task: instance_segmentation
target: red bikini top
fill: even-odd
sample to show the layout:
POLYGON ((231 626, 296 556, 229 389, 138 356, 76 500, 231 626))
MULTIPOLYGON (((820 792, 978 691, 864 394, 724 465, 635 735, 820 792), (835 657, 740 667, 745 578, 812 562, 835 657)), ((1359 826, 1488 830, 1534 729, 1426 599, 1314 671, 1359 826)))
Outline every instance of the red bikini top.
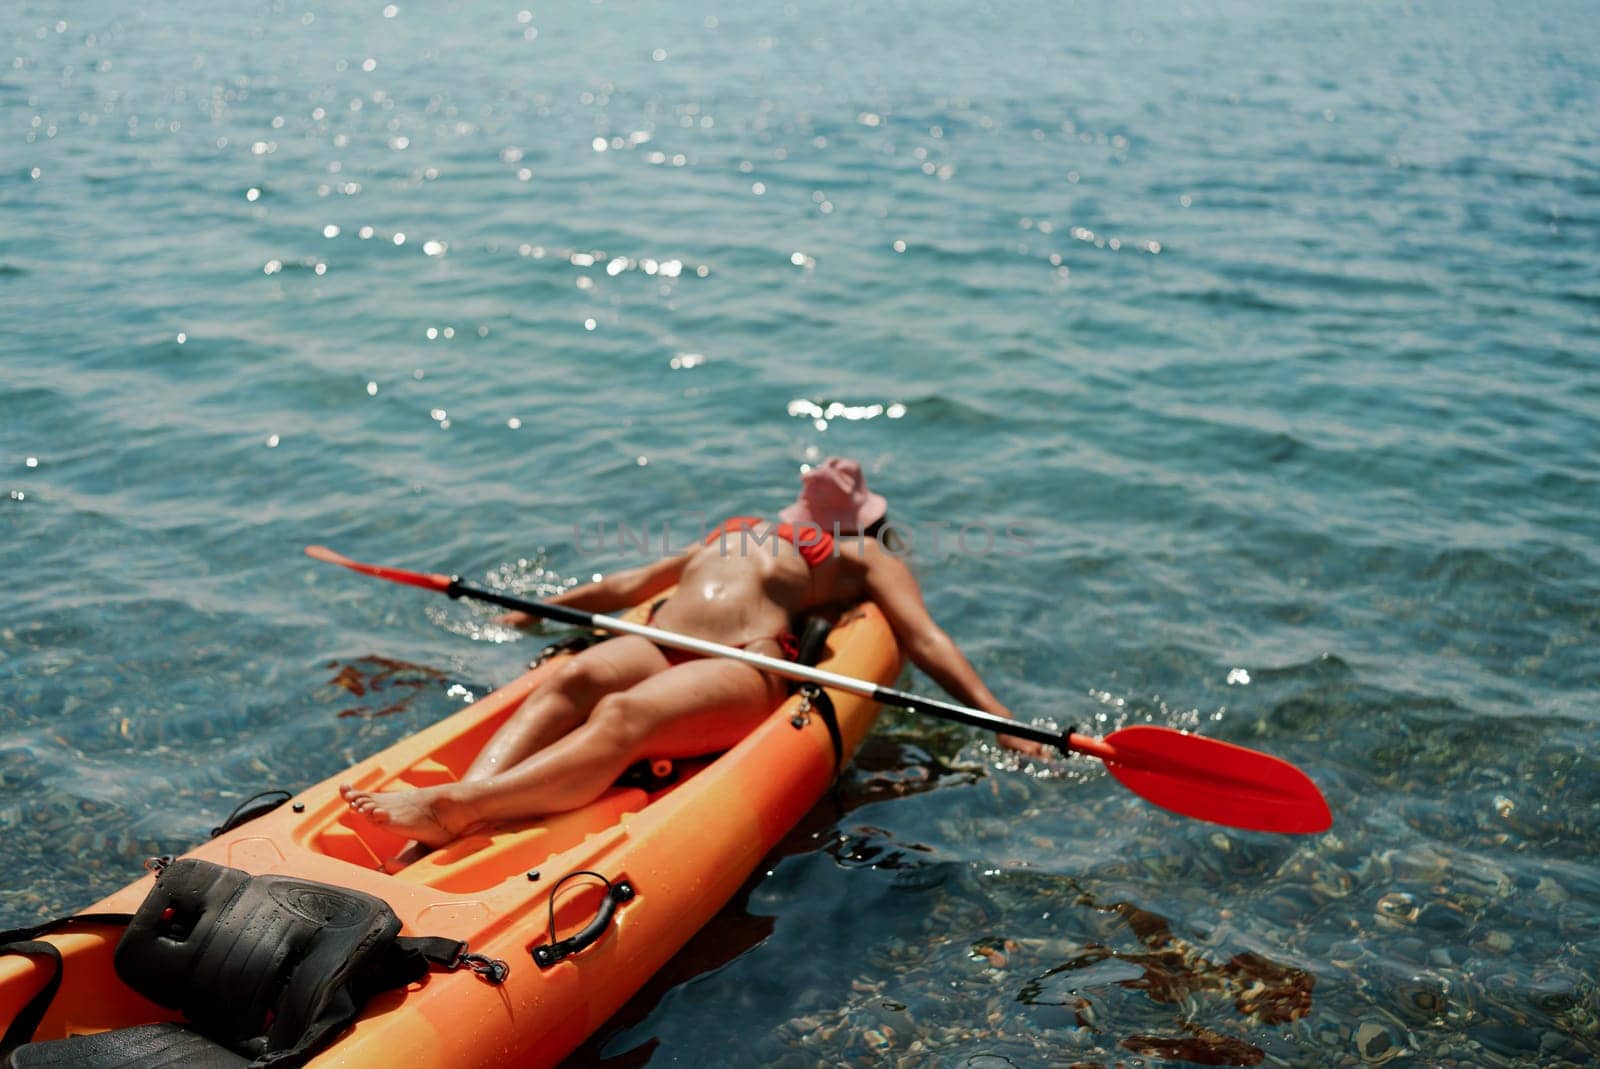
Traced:
MULTIPOLYGON (((810 566, 814 567, 834 554, 834 540, 832 534, 813 524, 796 525, 788 522, 775 524, 771 534, 777 538, 795 545, 801 557, 810 566)), ((708 535, 705 542, 709 545, 731 534, 737 534, 768 522, 761 516, 742 516, 728 519, 708 535)))

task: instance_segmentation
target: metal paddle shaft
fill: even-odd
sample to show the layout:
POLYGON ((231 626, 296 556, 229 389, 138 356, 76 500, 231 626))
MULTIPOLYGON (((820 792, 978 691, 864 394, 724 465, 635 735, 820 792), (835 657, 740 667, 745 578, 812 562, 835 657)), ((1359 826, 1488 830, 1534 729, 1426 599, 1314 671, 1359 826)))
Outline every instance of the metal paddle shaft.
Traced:
POLYGON ((1316 785, 1298 768, 1276 757, 1230 743, 1155 725, 1128 726, 1102 738, 1040 728, 953 703, 914 695, 874 683, 617 618, 477 588, 454 577, 361 563, 321 546, 307 546, 308 556, 386 580, 430 589, 457 598, 466 597, 565 624, 639 636, 666 647, 738 661, 777 675, 862 696, 874 701, 1045 744, 1100 759, 1119 782, 1152 803, 1182 815, 1245 829, 1296 834, 1316 833, 1331 827, 1331 812, 1316 785))
POLYGON ((865 697, 883 704, 904 708, 1067 749, 1071 733, 1048 730, 953 703, 923 697, 848 676, 618 618, 492 592, 452 578, 442 591, 453 598, 468 597, 568 625, 642 637, 660 645, 703 655, 735 660, 781 677, 816 684, 865 697))

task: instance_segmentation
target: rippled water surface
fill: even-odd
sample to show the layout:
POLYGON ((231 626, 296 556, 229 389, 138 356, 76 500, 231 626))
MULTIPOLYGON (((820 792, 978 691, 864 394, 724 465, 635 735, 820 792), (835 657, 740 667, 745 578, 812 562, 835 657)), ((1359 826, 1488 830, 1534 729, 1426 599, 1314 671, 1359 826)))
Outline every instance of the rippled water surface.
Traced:
POLYGON ((533 590, 638 559, 574 543, 573 525, 776 508, 807 460, 853 453, 911 526, 952 525, 916 554, 931 606, 1005 699, 1022 713, 1097 727, 1154 721, 1274 751, 1309 771, 1331 800, 1334 830, 1309 840, 1235 832, 1155 811, 1085 762, 1044 777, 1006 769, 976 733, 891 713, 844 781, 737 900, 585 1053, 608 1064, 1203 1065, 1575 1065, 1600 1057, 1600 779, 1594 767, 1600 628, 1600 43, 1585 5, 890 5, 344 4, 36 4, 0 10, 0 808, 0 923, 76 908, 128 880, 146 854, 192 843, 259 786, 306 786, 511 678, 537 642, 492 642, 470 610, 319 570, 298 553, 306 542, 533 590), (947 532, 997 521, 1028 532, 1026 553, 963 552, 947 532))

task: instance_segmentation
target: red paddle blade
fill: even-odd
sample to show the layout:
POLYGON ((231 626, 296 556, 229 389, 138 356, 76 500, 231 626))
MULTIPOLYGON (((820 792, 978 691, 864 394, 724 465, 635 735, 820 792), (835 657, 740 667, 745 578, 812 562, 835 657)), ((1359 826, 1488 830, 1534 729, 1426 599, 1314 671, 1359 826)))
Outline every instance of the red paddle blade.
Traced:
POLYGON ((319 561, 339 565, 367 575, 393 582, 415 586, 440 592, 447 592, 451 582, 450 576, 432 573, 420 573, 384 566, 368 564, 355 561, 321 545, 311 545, 304 548, 306 555, 319 561))
POLYGON ((1088 750, 1104 760, 1110 773, 1122 784, 1154 804, 1183 815, 1243 829, 1295 834, 1319 833, 1331 827, 1332 815, 1319 789, 1301 770, 1281 759, 1237 745, 1158 726, 1140 725, 1116 731, 1088 750))

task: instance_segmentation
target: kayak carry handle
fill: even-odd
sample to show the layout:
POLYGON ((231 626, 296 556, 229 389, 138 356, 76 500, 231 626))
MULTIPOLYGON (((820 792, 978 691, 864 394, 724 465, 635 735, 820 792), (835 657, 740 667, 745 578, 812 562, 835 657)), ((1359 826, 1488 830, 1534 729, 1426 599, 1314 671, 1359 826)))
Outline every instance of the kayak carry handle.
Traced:
POLYGON ((550 943, 532 947, 531 953, 534 961, 541 969, 548 968, 559 962, 579 953, 599 940, 610 925, 619 905, 634 898, 636 893, 632 885, 623 878, 613 882, 595 872, 579 871, 569 874, 556 884, 550 893, 551 913, 550 943), (606 883, 607 892, 594 918, 580 931, 568 939, 557 941, 554 937, 554 898, 562 883, 580 874, 594 876, 606 883))

